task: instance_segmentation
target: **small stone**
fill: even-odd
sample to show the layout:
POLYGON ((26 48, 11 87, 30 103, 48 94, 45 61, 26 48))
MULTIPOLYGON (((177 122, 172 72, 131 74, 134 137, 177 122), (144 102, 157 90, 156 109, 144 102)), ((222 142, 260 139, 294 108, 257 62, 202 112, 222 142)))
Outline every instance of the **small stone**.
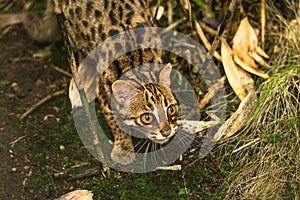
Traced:
POLYGON ((60 150, 63 151, 65 150, 65 146, 61 145, 60 146, 60 150))

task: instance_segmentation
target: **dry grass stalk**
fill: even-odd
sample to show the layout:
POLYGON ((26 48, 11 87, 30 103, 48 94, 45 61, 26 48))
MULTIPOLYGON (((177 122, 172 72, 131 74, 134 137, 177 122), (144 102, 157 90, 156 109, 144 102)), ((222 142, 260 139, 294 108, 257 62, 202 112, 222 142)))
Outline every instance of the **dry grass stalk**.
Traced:
MULTIPOLYGON (((229 162, 233 168, 223 185, 229 188, 225 199, 297 199, 300 195, 300 92, 300 64, 299 37, 300 29, 295 28, 295 23, 300 23, 295 20, 287 21, 274 6, 273 2, 269 1, 265 11, 269 14, 268 19, 276 19, 276 21, 268 22, 266 29, 266 36, 273 37, 270 44, 275 45, 272 41, 276 40, 280 46, 280 51, 272 54, 271 61, 274 67, 272 76, 266 82, 262 84, 259 99, 252 113, 252 117, 247 126, 240 134, 233 137, 224 142, 223 145, 235 149, 229 156, 229 162), (276 25, 278 32, 273 31, 276 25)), ((283 1, 289 7, 297 5, 294 1, 283 1)), ((297 13, 295 8, 293 13, 297 13)), ((266 45, 269 45, 266 39, 266 45)))

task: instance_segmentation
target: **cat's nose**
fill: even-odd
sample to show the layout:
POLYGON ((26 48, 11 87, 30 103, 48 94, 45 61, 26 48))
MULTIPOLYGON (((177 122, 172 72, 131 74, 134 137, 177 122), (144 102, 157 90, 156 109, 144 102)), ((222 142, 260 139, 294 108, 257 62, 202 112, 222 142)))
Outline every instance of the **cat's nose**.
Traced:
POLYGON ((161 134, 166 137, 170 135, 171 133, 171 129, 169 129, 167 130, 161 131, 161 134))

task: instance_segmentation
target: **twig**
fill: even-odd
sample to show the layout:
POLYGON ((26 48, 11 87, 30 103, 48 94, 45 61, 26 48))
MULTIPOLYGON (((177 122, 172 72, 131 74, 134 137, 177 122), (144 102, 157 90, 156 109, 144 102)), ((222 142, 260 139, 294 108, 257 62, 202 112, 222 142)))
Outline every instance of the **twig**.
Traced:
POLYGON ((184 17, 174 22, 167 27, 166 26, 165 31, 170 30, 176 27, 180 24, 186 20, 186 18, 184 17))
POLYGON ((20 116, 21 121, 22 120, 35 110, 35 109, 43 104, 47 101, 54 97, 60 96, 61 95, 65 93, 65 90, 61 90, 59 91, 58 91, 45 97, 39 101, 34 105, 31 107, 24 113, 20 116))
POLYGON ((174 23, 173 22, 173 5, 171 1, 168 1, 167 5, 168 7, 168 24, 174 23))
POLYGON ((13 27, 11 26, 6 27, 2 32, 1 30, 0 39, 1 39, 11 31, 13 27))
MULTIPOLYGON (((207 39, 200 25, 196 19, 195 21, 195 28, 197 33, 199 37, 203 43, 206 49, 210 52, 212 48, 212 46, 207 39)), ((218 52, 214 51, 212 54, 214 57, 220 61, 221 61, 221 56, 218 52)), ((216 37, 218 37, 217 35, 216 37)))
POLYGON ((72 74, 71 74, 68 72, 52 64, 49 66, 56 71, 68 77, 71 77, 72 79, 72 74))
MULTIPOLYGON (((223 76, 220 80, 220 81, 214 84, 209 88, 208 87, 208 91, 205 95, 200 101, 198 106, 201 111, 205 106, 206 106, 219 90, 220 89, 223 84, 224 86, 224 84, 226 80, 226 76, 223 76)), ((186 117, 186 119, 191 119, 194 114, 195 114, 196 110, 197 109, 194 109, 190 111, 186 117)))
POLYGON ((261 44, 262 48, 264 48, 265 38, 265 32, 266 16, 265 14, 266 10, 266 0, 261 0, 261 8, 260 12, 261 16, 260 15, 261 25, 261 44))
POLYGON ((165 170, 178 171, 182 169, 181 165, 176 165, 172 166, 164 166, 156 167, 157 170, 165 170))
POLYGON ((64 43, 68 53, 68 62, 71 69, 73 78, 79 94, 87 120, 88 124, 89 131, 90 131, 93 137, 92 141, 94 148, 98 155, 98 159, 102 161, 103 163, 105 158, 102 150, 99 144, 99 140, 95 125, 90 111, 85 91, 77 70, 77 65, 74 53, 69 40, 68 33, 66 27, 65 21, 66 19, 63 12, 62 13, 61 6, 59 0, 54 0, 54 11, 56 15, 61 30, 64 43))
POLYGON ((13 141, 9 143, 12 147, 16 144, 14 143, 16 143, 22 139, 26 137, 27 136, 22 136, 13 141))
POLYGON ((204 108, 209 102, 216 94, 218 92, 222 85, 224 85, 224 84, 226 80, 227 79, 225 75, 220 79, 220 81, 214 84, 209 88, 208 87, 208 91, 202 99, 199 104, 199 108, 200 110, 204 108))
POLYGON ((217 36, 214 39, 213 44, 212 42, 212 47, 208 53, 209 58, 211 58, 216 50, 220 40, 220 37, 222 37, 225 30, 227 24, 230 23, 235 10, 237 9, 238 5, 239 4, 241 0, 231 0, 230 4, 229 5, 228 11, 224 18, 219 27, 217 36))
POLYGON ((213 52, 215 52, 220 41, 221 36, 222 37, 226 27, 228 23, 230 23, 235 10, 238 6, 238 4, 243 0, 231 0, 230 4, 229 5, 228 11, 220 25, 218 29, 218 31, 216 37, 215 37, 210 49, 209 48, 209 52, 208 52, 205 60, 203 66, 204 69, 206 69, 209 64, 212 60, 212 57, 216 54, 213 52))
POLYGON ((67 181, 76 180, 98 175, 101 173, 101 170, 99 166, 91 166, 93 167, 81 168, 80 168, 74 171, 71 176, 67 178, 67 181))
POLYGON ((213 36, 217 35, 217 31, 212 28, 208 26, 204 23, 200 21, 199 22, 199 23, 202 29, 208 33, 209 34, 213 36))
POLYGON ((236 149, 231 152, 234 153, 235 153, 241 150, 254 143, 260 140, 260 138, 257 138, 252 141, 236 149))

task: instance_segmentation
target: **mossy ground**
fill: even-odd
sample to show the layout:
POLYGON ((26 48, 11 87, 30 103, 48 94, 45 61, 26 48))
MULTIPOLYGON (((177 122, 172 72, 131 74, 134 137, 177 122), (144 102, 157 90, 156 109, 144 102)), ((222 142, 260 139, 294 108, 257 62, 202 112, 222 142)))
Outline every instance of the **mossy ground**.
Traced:
POLYGON ((69 79, 53 70, 49 65, 54 64, 68 70, 65 58, 65 53, 61 43, 55 44, 51 49, 53 56, 42 58, 33 58, 34 53, 46 48, 48 44, 38 44, 32 41, 21 26, 17 26, 1 40, 1 65, 0 72, 1 82, 0 86, 1 120, 1 151, 2 159, 0 165, 1 176, 0 185, 0 193, 1 199, 52 199, 75 189, 87 189, 93 191, 95 199, 221 199, 226 189, 219 188, 223 179, 225 167, 221 166, 215 153, 201 160, 185 158, 182 163, 183 169, 179 171, 159 171, 140 174, 124 173, 112 170, 89 177, 72 180, 68 180, 69 176, 76 174, 78 170, 84 170, 90 167, 98 166, 101 170, 101 164, 86 150, 77 133, 72 116, 71 109, 67 93, 69 79), (23 120, 19 119, 20 115, 42 98, 63 88, 66 92, 62 95, 54 98, 44 104, 23 120), (55 177, 54 175, 62 172, 62 177, 55 177))
MULTIPOLYGON (((53 70, 49 64, 54 64, 68 70, 62 43, 55 44, 50 51, 52 56, 41 58, 34 58, 33 55, 40 50, 45 48, 47 44, 37 44, 32 41, 21 26, 15 26, 0 42, 0 98, 0 135, 0 151, 1 155, 0 170, 1 177, 0 182, 0 199, 52 199, 75 189, 87 189, 93 191, 95 199, 224 199, 229 187, 239 184, 238 180, 251 169, 256 169, 257 165, 245 167, 242 162, 238 163, 245 154, 232 155, 231 152, 241 144, 238 136, 220 146, 203 159, 197 159, 197 153, 187 152, 180 163, 183 168, 179 171, 158 171, 141 174, 124 173, 113 170, 103 172, 101 165, 84 147, 76 131, 73 120, 67 92, 69 79, 53 70), (63 95, 54 98, 44 104, 22 121, 19 118, 22 113, 39 100, 49 94, 62 89, 66 91, 63 95), (97 167, 101 170, 95 175, 88 177, 69 180, 75 174, 93 167, 97 167)), ((268 129, 269 136, 265 136, 266 146, 259 146, 249 150, 247 159, 257 159, 257 152, 268 145, 274 147, 274 151, 280 150, 279 144, 283 144, 284 140, 279 129, 272 134, 268 129)), ((299 184, 292 182, 300 175, 290 173, 285 184, 286 192, 286 197, 294 197, 299 188, 299 184)), ((279 155, 271 152, 272 158, 271 163, 274 168, 279 155)), ((38 2, 33 11, 42 13, 43 6, 38 2)), ((193 7, 195 13, 200 10, 201 1, 196 0, 196 4, 200 7, 193 7)), ((289 151, 290 155, 296 156, 295 151, 289 151)), ((246 1, 251 5, 259 1, 246 1)), ((284 157, 283 161, 295 161, 284 157)), ((290 167, 295 170, 298 174, 299 169, 290 167)), ((286 169, 280 166, 275 169, 286 169)), ((281 129, 289 130, 288 126, 281 129)), ((294 120, 299 123, 299 117, 294 120)), ((292 119, 291 124, 297 124, 292 119)), ((190 26, 185 30, 190 31, 190 26)), ((288 146, 288 142, 284 142, 288 146)))

